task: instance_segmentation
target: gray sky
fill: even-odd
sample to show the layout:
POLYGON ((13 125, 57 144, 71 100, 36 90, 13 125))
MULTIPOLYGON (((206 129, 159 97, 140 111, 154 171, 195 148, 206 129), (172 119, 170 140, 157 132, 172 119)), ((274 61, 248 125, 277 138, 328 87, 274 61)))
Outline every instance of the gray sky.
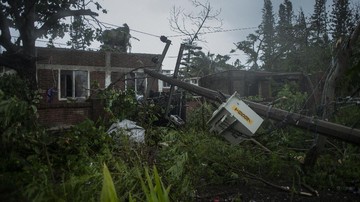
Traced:
MULTIPOLYGON (((170 11, 174 6, 181 7, 189 12, 197 12, 191 5, 190 0, 133 0, 129 1, 109 0, 99 0, 99 2, 104 8, 108 10, 108 14, 100 14, 98 19, 103 22, 121 26, 126 22, 132 30, 130 34, 141 41, 131 40, 133 53, 150 53, 161 54, 165 44, 160 41, 158 37, 148 35, 137 32, 135 30, 159 36, 162 35, 168 36, 177 35, 177 33, 171 30, 169 25, 170 11)), ((261 11, 263 7, 263 0, 210 0, 211 6, 215 9, 222 9, 219 18, 223 21, 222 30, 256 27, 260 24, 262 15, 261 11)), ((249 29, 245 30, 231 31, 202 35, 207 42, 197 44, 203 47, 203 51, 222 55, 229 54, 230 50, 235 48, 234 43, 244 40, 249 33, 253 33, 256 29, 249 29)), ((185 37, 170 37, 172 44, 169 49, 167 56, 164 60, 163 65, 163 69, 174 69, 176 58, 181 41, 185 37)), ((310 16, 313 11, 313 7, 315 0, 292 0, 294 13, 298 14, 301 6, 306 16, 310 16)), ((245 62, 245 57, 238 51, 230 55, 233 61, 240 59, 243 65, 245 62)), ((274 13, 277 14, 278 6, 284 0, 273 0, 274 13)), ((93 47, 98 47, 98 44, 94 44, 93 47)), ((328 0, 328 4, 333 1, 328 0)), ((331 11, 329 6, 328 11, 331 11)))

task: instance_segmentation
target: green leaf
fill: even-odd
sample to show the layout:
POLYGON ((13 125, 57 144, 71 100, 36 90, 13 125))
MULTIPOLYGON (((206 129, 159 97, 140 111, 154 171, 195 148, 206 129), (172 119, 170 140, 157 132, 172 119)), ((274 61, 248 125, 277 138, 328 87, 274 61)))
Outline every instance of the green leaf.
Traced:
POLYGON ((140 173, 139 171, 138 173, 139 177, 143 191, 146 197, 146 201, 155 202, 166 202, 170 201, 168 194, 170 189, 170 186, 166 189, 163 184, 155 166, 154 167, 153 172, 154 182, 155 180, 155 185, 154 185, 151 177, 148 168, 145 168, 145 175, 147 183, 146 185, 140 173))
POLYGON ((103 171, 103 176, 104 176, 103 180, 103 184, 100 201, 103 202, 115 202, 119 201, 117 196, 114 184, 110 173, 106 165, 107 164, 104 164, 103 171))

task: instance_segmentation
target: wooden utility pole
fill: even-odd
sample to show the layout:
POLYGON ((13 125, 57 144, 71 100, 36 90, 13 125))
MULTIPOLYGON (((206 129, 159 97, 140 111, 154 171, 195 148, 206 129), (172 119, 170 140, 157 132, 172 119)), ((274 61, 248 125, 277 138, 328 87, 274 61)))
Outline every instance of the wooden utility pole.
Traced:
MULTIPOLYGON (((348 142, 355 144, 360 145, 360 130, 358 129, 347 127, 339 124, 333 123, 327 121, 316 119, 312 117, 305 116, 297 113, 291 113, 287 111, 275 108, 265 105, 253 102, 246 100, 241 100, 244 102, 257 113, 262 116, 267 117, 274 120, 280 121, 284 121, 288 124, 307 130, 317 133, 321 134, 328 137, 332 137, 348 142)), ((225 95, 213 90, 198 86, 193 85, 189 83, 183 82, 179 80, 168 77, 164 75, 148 69, 144 69, 145 73, 151 76, 164 81, 172 85, 174 85, 211 100, 221 102, 225 102, 227 97, 230 95, 225 95)))
MULTIPOLYGON (((163 36, 161 36, 160 39, 163 43, 167 43, 166 44, 160 57, 157 64, 156 70, 159 72, 161 72, 162 68, 162 64, 164 59, 171 44, 171 40, 167 39, 167 37, 163 36)), ((146 91, 144 97, 145 100, 149 97, 150 91, 153 86, 154 82, 154 80, 151 80, 149 83, 151 84, 147 86, 146 91)))

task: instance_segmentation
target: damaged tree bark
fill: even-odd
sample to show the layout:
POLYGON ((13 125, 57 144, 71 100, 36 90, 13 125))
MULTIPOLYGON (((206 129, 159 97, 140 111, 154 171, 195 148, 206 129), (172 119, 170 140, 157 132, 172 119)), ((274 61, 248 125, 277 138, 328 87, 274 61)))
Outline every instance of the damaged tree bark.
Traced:
MULTIPOLYGON (((345 72, 349 67, 349 63, 353 48, 358 40, 360 33, 360 23, 359 23, 348 39, 340 42, 335 48, 335 55, 332 62, 331 66, 326 78, 322 94, 320 108, 321 106, 322 111, 320 115, 323 120, 329 119, 334 111, 334 107, 333 103, 335 99, 335 89, 337 80, 343 76, 345 72)), ((304 164, 306 168, 312 168, 315 164, 325 145, 327 138, 324 136, 317 134, 314 144, 309 150, 306 155, 305 159, 304 164)))

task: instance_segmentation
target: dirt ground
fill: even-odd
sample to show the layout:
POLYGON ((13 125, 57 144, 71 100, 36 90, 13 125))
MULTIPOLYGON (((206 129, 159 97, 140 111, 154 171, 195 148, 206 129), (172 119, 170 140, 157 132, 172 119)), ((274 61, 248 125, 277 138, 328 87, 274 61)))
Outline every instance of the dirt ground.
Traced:
MULTIPOLYGON (((202 191, 197 194, 196 201, 207 201, 220 202, 224 201, 229 202, 233 201, 250 202, 277 202, 282 201, 305 202, 316 202, 320 201, 333 202, 347 202, 360 201, 360 194, 342 191, 322 190, 318 190, 319 196, 301 196, 298 194, 282 191, 267 185, 261 184, 255 184, 251 186, 247 185, 225 186, 208 187, 202 191)), ((311 193, 309 191, 304 189, 304 193, 305 192, 311 193)))

